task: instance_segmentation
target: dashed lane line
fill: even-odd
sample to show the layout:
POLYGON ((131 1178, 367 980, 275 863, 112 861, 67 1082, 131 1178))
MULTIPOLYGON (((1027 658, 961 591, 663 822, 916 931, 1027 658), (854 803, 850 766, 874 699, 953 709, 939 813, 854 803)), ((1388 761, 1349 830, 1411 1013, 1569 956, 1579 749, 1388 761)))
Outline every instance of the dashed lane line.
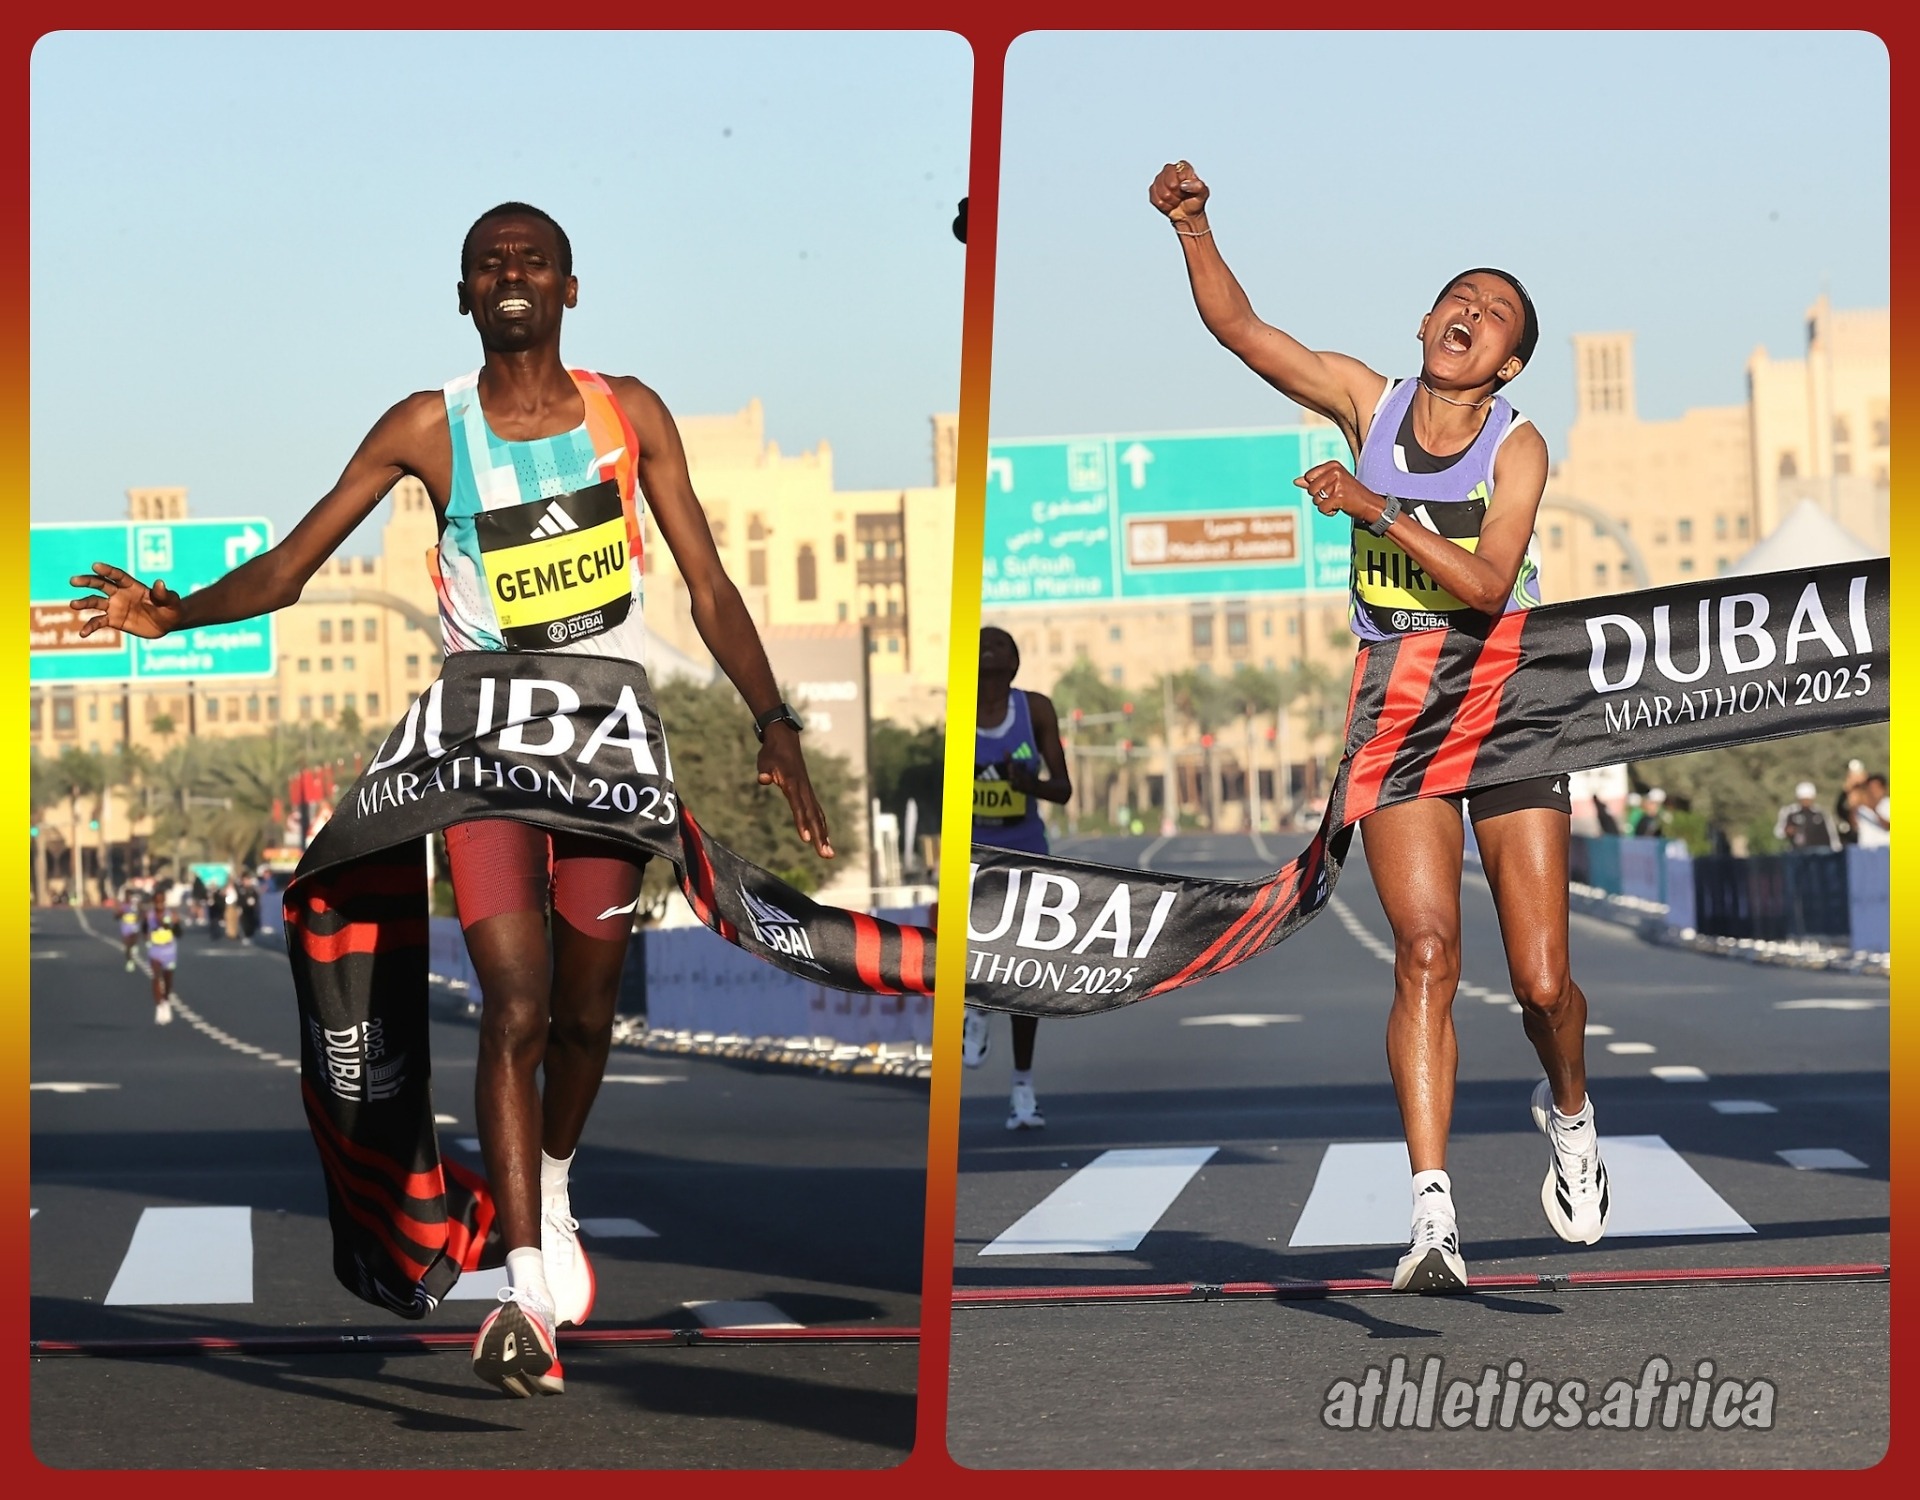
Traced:
MULTIPOLYGON (((266 1050, 242 1041, 205 1019, 186 1002, 176 990, 171 1000, 172 1011, 192 1028, 229 1050, 284 1069, 299 1069, 298 1058, 289 1059, 276 1052, 266 1050)), ((75 913, 83 933, 118 953, 123 951, 121 943, 94 931, 83 908, 76 908, 75 913)))

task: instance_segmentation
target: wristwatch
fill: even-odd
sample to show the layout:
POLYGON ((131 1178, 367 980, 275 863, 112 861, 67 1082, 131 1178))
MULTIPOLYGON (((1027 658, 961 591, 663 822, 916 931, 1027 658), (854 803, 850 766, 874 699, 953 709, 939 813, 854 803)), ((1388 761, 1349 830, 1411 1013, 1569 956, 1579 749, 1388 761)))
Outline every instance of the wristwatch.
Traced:
POLYGON ((1377 537, 1384 536, 1402 512, 1401 500, 1396 496, 1388 496, 1381 514, 1377 521, 1367 524, 1365 529, 1377 537))
POLYGON ((798 714, 790 705, 783 701, 773 708, 755 718, 753 727, 757 739, 764 744, 765 732, 772 724, 783 722, 788 724, 797 732, 802 732, 805 726, 798 714))

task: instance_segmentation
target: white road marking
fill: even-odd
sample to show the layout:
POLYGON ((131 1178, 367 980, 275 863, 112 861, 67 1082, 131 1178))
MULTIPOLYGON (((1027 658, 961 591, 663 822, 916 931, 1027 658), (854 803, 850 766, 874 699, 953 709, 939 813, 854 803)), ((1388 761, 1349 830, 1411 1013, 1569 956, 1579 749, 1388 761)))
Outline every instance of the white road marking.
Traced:
MULTIPOLYGON (((1407 1243, 1411 1220, 1411 1172, 1404 1142, 1333 1143, 1326 1148, 1312 1190, 1288 1241, 1290 1247, 1393 1245, 1407 1243)), ((1611 1213, 1607 1237, 1753 1233, 1752 1226, 1724 1201, 1683 1157, 1658 1136, 1601 1137, 1600 1148, 1610 1176, 1611 1213)))
POLYGON ((148 1207, 143 1210, 126 1253, 104 1301, 106 1305, 197 1305, 251 1303, 253 1299, 251 1209, 239 1207, 148 1207))
POLYGON ((1150 869, 1153 857, 1164 847, 1173 840, 1171 836, 1163 835, 1150 843, 1139 855, 1136 862, 1137 866, 1142 869, 1150 869))
POLYGON ((1776 1151, 1776 1155, 1798 1170, 1859 1170, 1867 1168, 1867 1164, 1846 1151, 1835 1148, 1791 1148, 1776 1151))
MULTIPOLYGON (((240 1041, 201 1017, 181 996, 177 989, 171 998, 172 1011, 195 1030, 229 1049, 285 1069, 299 1069, 298 1058, 291 1059, 240 1041)), ((82 930, 90 937, 118 953, 124 950, 119 942, 94 931, 83 910, 76 909, 76 916, 82 930)))
POLYGON ((1018 1256, 1109 1253, 1134 1250, 1218 1148, 1109 1149, 1077 1172, 978 1253, 982 1256, 1018 1256))
POLYGON ((1655 1053, 1658 1049, 1652 1044, 1641 1042, 1613 1042, 1606 1045, 1606 1049, 1609 1053, 1619 1055, 1643 1055, 1655 1053))
POLYGON ((481 1143, 477 1137, 462 1137, 456 1139, 455 1144, 459 1149, 472 1153, 479 1153, 481 1149, 481 1143))
POLYGON ((1808 1010, 1863 1011, 1889 1008, 1889 1001, 1861 998, 1812 998, 1777 1002, 1774 1009, 1792 1011, 1808 1010))
POLYGON ((1323 1155, 1312 1189, 1289 1238, 1289 1247, 1397 1244, 1408 1241, 1411 1222, 1411 1169, 1404 1141, 1329 1144, 1323 1155))
POLYGON ((434 1123, 437 1125, 453 1125, 459 1123, 456 1117, 450 1114, 436 1113, 434 1117, 434 1123))
POLYGON ((98 1082, 32 1082, 29 1091, 43 1091, 60 1094, 82 1094, 94 1091, 117 1090, 122 1086, 118 1083, 98 1082))
POLYGON ((705 1327, 719 1329, 790 1329, 802 1327, 774 1304, 763 1301, 741 1300, 714 1300, 710 1301, 690 1301, 683 1304, 705 1327))
POLYGON ((1652 1075, 1667 1083, 1704 1082, 1709 1080, 1709 1075, 1697 1066, 1687 1065, 1659 1065, 1649 1069, 1652 1075))
POLYGON ((445 1295, 443 1301, 464 1300, 498 1300, 499 1293, 509 1285, 507 1269, 503 1266, 463 1273, 445 1295))
POLYGON ((657 1085, 683 1083, 687 1081, 686 1075, 610 1075, 604 1075, 603 1082, 609 1084, 657 1085))
POLYGON ((581 1231, 593 1238, 654 1238, 659 1237, 656 1231, 630 1217, 605 1217, 601 1218, 586 1218, 578 1220, 581 1231))
POLYGON ((1606 1238, 1735 1234, 1754 1234, 1754 1228, 1720 1196, 1690 1164, 1659 1135, 1602 1137, 1599 1147, 1609 1175, 1611 1209, 1606 1238))
POLYGON ((1763 1101, 1746 1099, 1710 1100, 1711 1108, 1719 1114, 1728 1115, 1752 1115, 1773 1114, 1778 1112, 1776 1107, 1763 1101))
POLYGON ((1237 1028, 1256 1028, 1302 1021, 1302 1016, 1294 1014, 1262 1013, 1230 1013, 1224 1014, 1184 1017, 1178 1023, 1182 1026, 1223 1026, 1237 1028))
POLYGON ((1614 1030, 1611 1026, 1589 1023, 1585 1028, 1585 1035, 1592 1037, 1602 1037, 1614 1035, 1614 1030))

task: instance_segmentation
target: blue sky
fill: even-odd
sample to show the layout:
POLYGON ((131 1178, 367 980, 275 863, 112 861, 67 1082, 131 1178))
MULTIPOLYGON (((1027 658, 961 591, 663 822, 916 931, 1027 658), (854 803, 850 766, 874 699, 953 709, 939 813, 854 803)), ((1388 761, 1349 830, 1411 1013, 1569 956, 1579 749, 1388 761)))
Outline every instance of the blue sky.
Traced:
MULTIPOLYGON (((842 489, 930 483, 930 414, 957 408, 964 252, 949 227, 966 184, 972 52, 952 34, 67 33, 43 38, 32 58, 32 517, 39 521, 119 518, 129 485, 187 484, 194 515, 264 514, 284 529, 331 485, 359 440, 389 404, 478 365, 478 341, 454 308, 459 239, 478 212, 507 197, 535 202, 568 227, 582 290, 563 345, 568 361, 648 380, 678 415, 732 411, 760 396, 771 436, 789 453, 829 439, 842 489)), ((346 550, 376 549, 379 512, 346 550)))
POLYGON ((1209 221, 1259 315, 1317 347, 1347 351, 1390 375, 1416 370, 1415 326, 1448 276, 1473 264, 1503 265, 1526 281, 1543 319, 1539 352, 1509 393, 1560 452, 1573 410, 1571 333, 1633 329, 1641 417, 1744 401, 1744 362, 1756 344, 1790 358, 1804 349, 1803 314, 1826 283, 1837 306, 1883 305, 1889 300, 1888 63, 1883 44, 1866 33, 1030 33, 1008 53, 991 431, 1003 437, 1281 424, 1294 409, 1208 337, 1193 310, 1178 245, 1145 191, 1164 161, 1187 158, 1214 189, 1209 221))

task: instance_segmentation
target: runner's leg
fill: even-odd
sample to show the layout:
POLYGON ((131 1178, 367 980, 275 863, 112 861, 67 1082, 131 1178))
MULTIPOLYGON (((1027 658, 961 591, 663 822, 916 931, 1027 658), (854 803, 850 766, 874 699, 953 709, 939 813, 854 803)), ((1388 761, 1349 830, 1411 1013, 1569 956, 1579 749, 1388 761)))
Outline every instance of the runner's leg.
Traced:
POLYGON ((1012 1034, 1013 1068, 1015 1072, 1026 1073, 1032 1070, 1038 1022, 1038 1017, 1016 1014, 1010 1017, 1012 1034))
POLYGON ((1460 971, 1459 885, 1464 838, 1460 808, 1445 799, 1424 798, 1376 811, 1360 823, 1368 868, 1394 937, 1394 995, 1387 1028, 1388 1058, 1413 1172, 1444 1170, 1457 1067, 1457 1043, 1451 1011, 1460 971))
POLYGON ((1482 860, 1498 914, 1514 994, 1522 1008, 1522 1022, 1551 1086, 1554 1103, 1567 1116, 1580 1112, 1586 1097, 1584 1042, 1587 1000, 1569 972, 1568 851, 1571 825, 1567 814, 1548 808, 1527 808, 1474 822, 1482 860))
POLYGON ((552 1013, 544 1050, 545 1074, 542 1145, 548 1157, 565 1158, 573 1153, 605 1072, 621 977, 645 864, 612 846, 558 833, 554 837, 554 969, 552 1013))
POLYGON ((545 1050, 550 1015, 551 972, 546 913, 549 867, 548 838, 541 829, 505 820, 486 820, 454 825, 447 832, 449 870, 467 946, 481 990, 480 1044, 476 1078, 476 1121, 504 1244, 509 1251, 537 1247, 541 1102, 536 1075, 545 1050))

